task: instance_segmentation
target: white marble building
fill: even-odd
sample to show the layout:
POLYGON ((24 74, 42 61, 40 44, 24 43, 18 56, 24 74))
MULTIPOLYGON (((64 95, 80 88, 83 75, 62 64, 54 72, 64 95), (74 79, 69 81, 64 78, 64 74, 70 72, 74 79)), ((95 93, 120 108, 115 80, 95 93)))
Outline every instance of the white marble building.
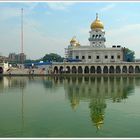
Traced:
POLYGON ((66 50, 66 58, 76 59, 78 60, 79 58, 82 62, 89 63, 110 63, 117 62, 115 63, 122 62, 123 60, 123 48, 119 45, 110 47, 106 47, 105 43, 106 41, 104 27, 103 23, 99 20, 98 15, 99 14, 96 14, 96 18, 92 23, 90 27, 92 29, 88 32, 90 33, 89 41, 90 45, 84 46, 80 45, 80 44, 76 39, 76 37, 73 37, 70 42, 70 44, 66 50))
POLYGON ((71 38, 70 44, 66 49, 66 55, 67 61, 57 63, 53 63, 52 68, 53 75, 54 74, 58 75, 65 74, 70 74, 79 75, 77 74, 84 75, 101 75, 101 74, 105 75, 116 74, 116 75, 120 74, 125 75, 123 74, 129 75, 133 74, 134 75, 140 74, 140 62, 128 61, 129 57, 127 56, 125 47, 121 47, 120 45, 107 46, 107 48, 105 44, 106 41, 104 27, 103 23, 99 20, 98 15, 96 15, 96 19, 91 23, 89 34, 90 34, 89 39, 89 45, 84 46, 80 45, 79 41, 77 41, 76 37, 71 38))

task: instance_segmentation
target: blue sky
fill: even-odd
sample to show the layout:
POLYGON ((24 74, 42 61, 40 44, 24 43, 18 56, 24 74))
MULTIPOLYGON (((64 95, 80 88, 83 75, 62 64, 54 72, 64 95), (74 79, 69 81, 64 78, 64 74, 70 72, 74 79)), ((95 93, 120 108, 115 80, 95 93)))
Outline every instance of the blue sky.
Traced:
POLYGON ((39 58, 43 56, 47 53, 53 52, 64 56, 64 50, 68 45, 70 40, 74 35, 78 39, 81 45, 90 45, 88 40, 89 36, 90 25, 95 18, 96 13, 98 12, 100 20, 104 23, 106 34, 106 47, 110 47, 116 44, 124 46, 122 47, 127 47, 135 51, 136 58, 140 58, 140 2, 0 2, 0 53, 7 56, 11 52, 20 53, 20 9, 24 7, 24 51, 29 59, 34 59, 39 58))

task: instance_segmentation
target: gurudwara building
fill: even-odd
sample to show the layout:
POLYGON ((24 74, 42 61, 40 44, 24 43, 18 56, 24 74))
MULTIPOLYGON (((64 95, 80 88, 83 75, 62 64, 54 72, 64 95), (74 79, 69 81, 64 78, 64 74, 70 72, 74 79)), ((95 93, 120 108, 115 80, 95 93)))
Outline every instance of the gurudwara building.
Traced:
POLYGON ((70 44, 68 46, 65 50, 66 54, 66 58, 65 62, 61 63, 54 63, 53 66, 53 73, 56 74, 66 73, 77 74, 104 74, 104 73, 108 74, 112 73, 113 74, 118 73, 122 74, 135 73, 140 73, 140 63, 132 62, 131 59, 131 54, 126 55, 125 51, 126 49, 120 45, 114 45, 110 47, 106 47, 105 42, 106 42, 104 26, 102 22, 100 20, 98 16, 98 14, 96 14, 96 18, 91 24, 89 34, 90 34, 88 39, 89 41, 89 45, 83 46, 76 39, 76 37, 74 37, 70 40, 70 44))
POLYGON ((79 59, 83 61, 81 62, 92 63, 99 63, 99 62, 103 63, 118 62, 122 62, 123 60, 123 50, 121 46, 120 45, 114 46, 111 47, 113 48, 107 48, 105 44, 106 41, 104 27, 103 23, 99 20, 98 15, 96 15, 96 19, 95 20, 91 25, 90 35, 89 39, 90 45, 88 46, 83 46, 78 42, 77 42, 76 38, 72 38, 72 39, 70 42, 70 44, 66 50, 67 50, 67 57, 70 58, 75 59, 79 59))

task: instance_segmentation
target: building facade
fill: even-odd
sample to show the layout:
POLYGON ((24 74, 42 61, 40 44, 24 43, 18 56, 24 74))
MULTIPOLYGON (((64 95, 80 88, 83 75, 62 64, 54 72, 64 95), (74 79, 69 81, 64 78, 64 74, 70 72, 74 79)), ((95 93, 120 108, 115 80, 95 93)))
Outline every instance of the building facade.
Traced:
POLYGON ((123 60, 123 48, 119 45, 114 45, 111 47, 106 47, 105 43, 106 41, 104 27, 103 23, 99 20, 98 15, 97 13, 95 21, 92 22, 91 27, 90 25, 91 30, 89 31, 90 35, 88 40, 90 45, 84 46, 80 45, 80 44, 76 39, 75 37, 72 38, 70 42, 70 44, 66 50, 66 58, 71 59, 78 59, 83 62, 88 63, 100 63, 98 62, 105 63, 118 62, 122 62, 123 60))
POLYGON ((62 63, 53 63, 52 68, 53 75, 54 74, 63 74, 61 73, 70 74, 140 74, 140 62, 134 62, 132 61, 133 55, 134 52, 129 51, 129 53, 127 53, 128 48, 122 47, 120 46, 122 45, 114 45, 110 47, 106 47, 105 42, 106 42, 104 26, 102 22, 98 19, 98 14, 96 14, 96 18, 91 24, 89 34, 90 32, 89 39, 89 45, 85 46, 82 46, 76 39, 76 37, 73 37, 70 41, 70 43, 66 49, 65 48, 66 54, 66 61, 62 63))
POLYGON ((14 53, 10 53, 8 59, 9 57, 9 62, 12 63, 23 63, 26 59, 26 55, 23 53, 18 54, 14 53))

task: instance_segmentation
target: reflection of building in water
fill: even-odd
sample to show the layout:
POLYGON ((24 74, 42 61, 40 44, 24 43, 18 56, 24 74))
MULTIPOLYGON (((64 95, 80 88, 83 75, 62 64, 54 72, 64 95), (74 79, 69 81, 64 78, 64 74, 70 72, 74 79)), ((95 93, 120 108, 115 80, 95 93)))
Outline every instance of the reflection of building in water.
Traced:
MULTIPOLYGON (((64 84, 65 92, 68 99, 70 100, 71 106, 74 110, 76 110, 78 105, 79 105, 80 101, 89 100, 90 104, 89 106, 91 114, 90 113, 91 119, 97 128, 98 129, 100 129, 102 124, 103 124, 104 118, 104 114, 106 106, 106 102, 105 104, 106 99, 110 99, 114 102, 120 102, 124 99, 125 99, 131 94, 134 89, 135 82, 135 78, 131 77, 65 77, 63 80, 64 84)), ((58 83, 60 82, 58 79, 58 83)))
POLYGON ((27 78, 25 77, 17 77, 19 78, 15 77, 6 77, 8 81, 8 87, 10 88, 14 87, 15 88, 19 87, 20 88, 24 88, 26 86, 27 82, 27 78))
POLYGON ((0 76, 0 93, 4 92, 3 91, 3 76, 0 76))
MULTIPOLYGON (((67 93, 71 95, 69 97, 68 95, 71 105, 72 109, 75 111, 76 110, 78 106, 80 101, 79 95, 78 91, 77 93, 73 92, 72 88, 68 90, 72 92, 67 93)), ((76 90, 79 90, 78 86, 76 90)))
POLYGON ((89 104, 90 114, 91 119, 93 123, 97 128, 98 129, 100 129, 104 122, 105 109, 107 105, 107 103, 106 99, 110 99, 114 102, 120 102, 127 98, 132 92, 134 89, 135 84, 136 86, 140 86, 140 78, 138 77, 86 77, 36 77, 28 77, 30 78, 24 77, 14 77, 10 76, 12 77, 1 77, 0 82, 0 91, 1 93, 1 89, 7 88, 20 89, 20 90, 22 94, 21 100, 22 108, 21 107, 22 115, 22 123, 24 127, 24 115, 25 111, 24 96, 25 98, 24 92, 24 88, 25 88, 27 84, 33 83, 40 84, 44 83, 43 84, 45 88, 50 89, 57 90, 59 87, 64 88, 66 96, 70 102, 70 104, 71 108, 75 110, 78 109, 78 105, 83 101, 88 100, 89 104))
POLYGON ((67 95, 70 96, 74 94, 78 96, 75 96, 81 100, 89 99, 97 97, 101 97, 108 98, 112 99, 114 102, 118 102, 122 100, 123 99, 127 98, 128 94, 129 94, 134 90, 135 78, 131 77, 76 77, 78 78, 74 77, 70 78, 69 76, 69 78, 65 78, 65 84, 65 90, 67 95))
POLYGON ((98 97, 100 98, 95 98, 91 99, 90 104, 89 108, 90 106, 90 113, 92 114, 90 114, 92 122, 94 123, 97 129, 100 129, 102 125, 104 122, 104 111, 106 107, 105 99, 103 98, 102 98, 98 97))
POLYGON ((0 77, 0 93, 3 93, 3 89, 7 89, 12 88, 14 89, 18 88, 22 88, 26 87, 27 83, 27 80, 29 80, 25 77, 17 77, 19 78, 15 77, 0 77))

